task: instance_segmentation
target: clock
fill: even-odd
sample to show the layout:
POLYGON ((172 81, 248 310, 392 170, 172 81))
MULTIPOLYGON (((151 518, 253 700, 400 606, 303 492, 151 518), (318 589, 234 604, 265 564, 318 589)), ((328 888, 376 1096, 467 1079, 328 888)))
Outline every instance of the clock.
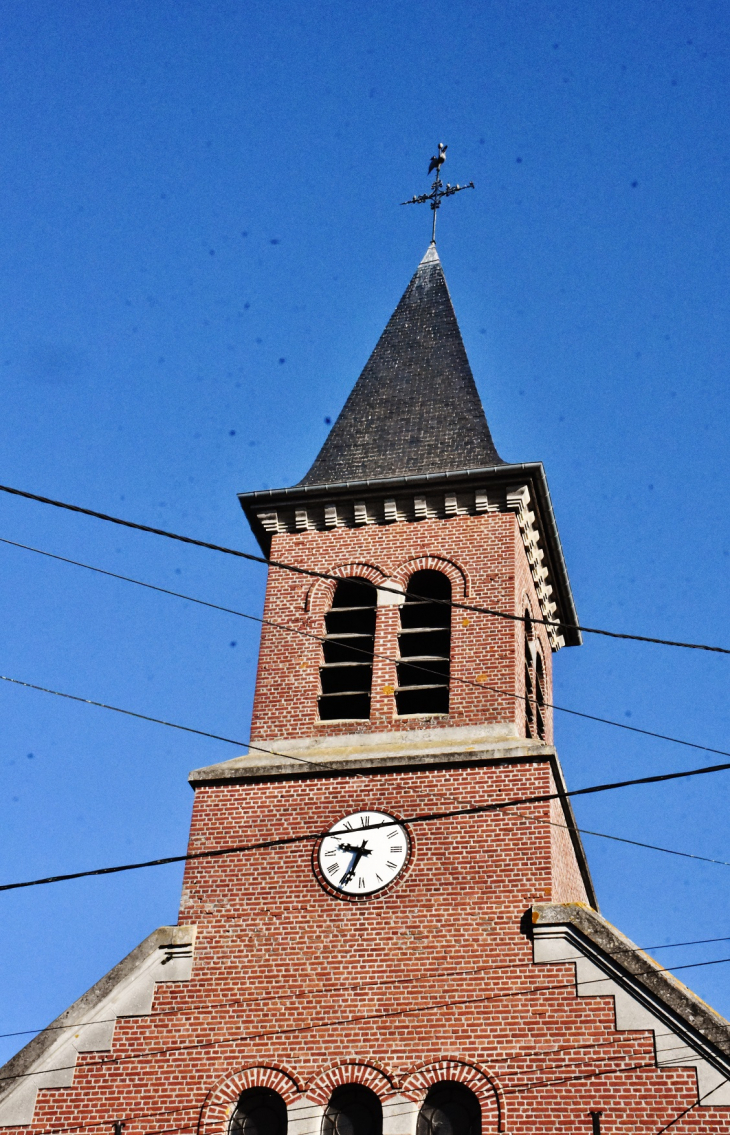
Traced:
POLYGON ((337 822, 321 840, 317 852, 317 862, 322 880, 337 893, 354 898, 373 895, 392 883, 404 869, 410 855, 410 839, 404 826, 387 813, 364 810, 349 815, 337 822))

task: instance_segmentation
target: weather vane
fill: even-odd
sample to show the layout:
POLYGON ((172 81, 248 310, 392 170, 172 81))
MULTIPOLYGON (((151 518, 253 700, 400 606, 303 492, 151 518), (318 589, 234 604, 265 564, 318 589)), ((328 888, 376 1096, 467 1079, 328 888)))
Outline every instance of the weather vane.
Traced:
POLYGON ((457 184, 453 186, 448 183, 444 186, 440 176, 442 166, 446 157, 447 144, 438 143, 438 154, 431 157, 428 173, 435 171, 435 178, 431 188, 431 192, 427 194, 415 195, 407 201, 401 202, 401 204, 409 204, 430 202, 430 207, 433 213, 431 243, 435 245, 435 236, 437 211, 440 207, 443 199, 463 190, 474 187, 473 181, 463 186, 457 184))

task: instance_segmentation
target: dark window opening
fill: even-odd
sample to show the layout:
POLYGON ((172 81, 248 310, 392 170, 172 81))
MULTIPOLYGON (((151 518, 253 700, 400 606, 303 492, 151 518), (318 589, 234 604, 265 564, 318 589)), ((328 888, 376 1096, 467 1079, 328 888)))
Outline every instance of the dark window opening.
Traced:
POLYGON ((525 709, 525 731, 528 738, 535 737, 535 717, 533 704, 534 696, 534 690, 533 669, 534 665, 533 654, 533 626, 530 612, 526 609, 524 615, 524 675, 525 695, 524 699, 525 709))
POLYGON ((481 1109, 478 1099, 471 1090, 457 1082, 443 1082, 435 1085, 429 1090, 418 1117, 417 1135, 481 1135, 481 1109))
POLYGON ((451 615, 451 582, 442 572, 423 570, 413 574, 408 583, 405 600, 400 608, 399 659, 397 666, 396 706, 399 715, 416 714, 449 714, 449 700, 451 615))
POLYGON ((325 617, 325 634, 323 646, 323 663, 320 669, 319 715, 321 719, 367 719, 370 715, 370 706, 377 593, 372 584, 360 579, 346 579, 338 582, 331 607, 325 617))
POLYGON ((332 1094, 323 1119, 322 1135, 382 1135, 382 1106, 378 1097, 373 1091, 361 1085, 348 1084, 337 1088, 332 1094))
POLYGON ((535 670, 535 721, 538 737, 543 740, 545 739, 545 711, 544 682, 544 671, 542 657, 539 653, 536 655, 535 670))
POLYGON ((287 1111, 285 1102, 277 1092, 268 1088, 259 1087, 249 1089, 240 1094, 237 1106, 229 1125, 229 1135, 286 1135, 287 1127, 287 1111))

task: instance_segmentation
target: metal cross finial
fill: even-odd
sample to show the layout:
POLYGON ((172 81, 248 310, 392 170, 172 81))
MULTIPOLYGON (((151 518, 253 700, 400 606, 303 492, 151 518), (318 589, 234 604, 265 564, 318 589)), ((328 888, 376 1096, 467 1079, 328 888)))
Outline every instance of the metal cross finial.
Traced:
POLYGON ((443 199, 463 190, 474 187, 473 181, 463 186, 457 184, 453 186, 448 183, 444 186, 440 176, 441 168, 446 158, 447 145, 439 142, 437 154, 431 157, 428 173, 435 171, 435 179, 431 187, 431 192, 427 194, 415 195, 407 201, 401 202, 401 204, 409 204, 430 202, 430 207, 433 213, 431 243, 435 244, 436 219, 437 213, 443 199))

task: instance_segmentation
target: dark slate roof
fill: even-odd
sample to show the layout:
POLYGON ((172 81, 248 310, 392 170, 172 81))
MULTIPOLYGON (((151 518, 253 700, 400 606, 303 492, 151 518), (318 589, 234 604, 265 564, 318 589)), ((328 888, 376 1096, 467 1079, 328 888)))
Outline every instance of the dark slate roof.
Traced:
POLYGON ((300 484, 332 484, 350 480, 453 471, 503 464, 497 453, 471 371, 438 254, 432 244, 425 255, 346 402, 314 464, 300 484))

